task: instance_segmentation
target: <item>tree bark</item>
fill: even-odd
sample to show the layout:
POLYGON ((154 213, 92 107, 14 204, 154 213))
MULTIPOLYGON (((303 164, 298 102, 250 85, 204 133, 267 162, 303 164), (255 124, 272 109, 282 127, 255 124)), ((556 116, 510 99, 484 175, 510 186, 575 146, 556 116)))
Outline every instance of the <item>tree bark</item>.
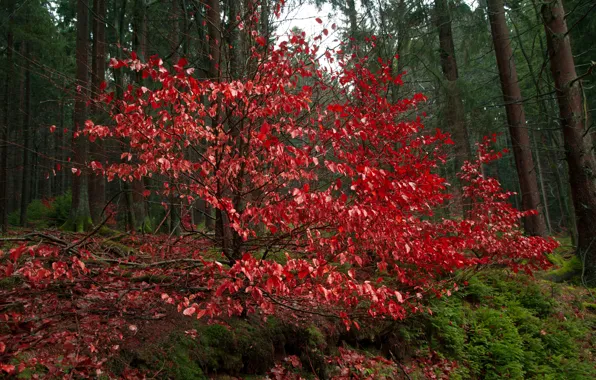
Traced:
POLYGON ((219 0, 206 0, 207 27, 209 39, 209 51, 211 62, 209 66, 209 74, 212 80, 220 80, 220 64, 221 32, 221 20, 219 0))
POLYGON ((11 20, 9 19, 7 42, 6 74, 4 92, 3 123, 0 138, 1 149, 0 154, 0 231, 6 233, 8 230, 8 160, 10 117, 12 100, 11 91, 12 93, 12 80, 14 68, 13 58, 13 47, 14 49, 11 20))
POLYGON ((564 10, 561 0, 554 0, 542 6, 542 14, 546 33, 551 72, 555 85, 568 167, 572 198, 575 211, 578 236, 577 253, 584 266, 585 279, 588 285, 594 285, 596 278, 596 162, 592 153, 592 141, 587 131, 582 111, 582 97, 580 81, 576 73, 564 10))
POLYGON ((536 169, 533 158, 530 135, 526 125, 526 118, 511 46, 508 27, 506 21, 503 0, 488 0, 488 7, 489 17, 502 90, 514 157, 522 196, 522 207, 523 211, 537 210, 539 214, 531 215, 524 219, 524 226, 527 234, 534 236, 547 236, 547 230, 540 198, 540 194, 536 174, 536 169))
MULTIPOLYGON (((207 31, 209 38, 209 54, 210 58, 208 75, 211 80, 219 81, 220 77, 220 60, 221 30, 221 21, 219 0, 205 0, 207 23, 207 31)), ((221 212, 216 212, 215 224, 211 217, 212 211, 210 206, 206 205, 205 210, 208 216, 206 219, 206 225, 207 229, 215 229, 216 234, 222 235, 221 230, 217 225, 221 225, 221 212)), ((217 116, 211 120, 213 126, 218 123, 217 116)))
POLYGON ((347 12, 349 23, 350 37, 355 38, 356 40, 358 32, 357 12, 355 2, 355 0, 346 0, 347 12))
MULTIPOLYGON (((99 97, 101 83, 105 82, 106 58, 106 5, 105 0, 94 0, 93 7, 93 20, 92 24, 93 36, 92 59, 92 86, 93 98, 99 97)), ((90 206, 92 219, 96 224, 101 222, 102 215, 101 214, 106 202, 106 190, 105 179, 102 175, 98 175, 91 173, 89 180, 90 206)), ((103 140, 99 139, 90 144, 90 149, 91 159, 95 161, 101 161, 105 159, 105 152, 103 140)), ((98 103, 93 103, 93 113, 95 117, 101 118, 101 107, 98 103)))
MULTIPOLYGON (((133 49, 138 55, 139 59, 145 61, 148 55, 147 48, 147 12, 145 0, 136 0, 134 5, 133 32, 133 49)), ((145 185, 143 179, 138 180, 134 179, 131 184, 131 191, 129 194, 129 199, 132 210, 131 224, 134 230, 144 230, 147 225, 147 212, 145 199, 143 195, 145 189, 145 185)), ((137 72, 135 80, 137 84, 142 85, 143 81, 141 72, 137 72)))
POLYGON ((31 138, 30 134, 31 108, 31 77, 30 66, 31 58, 29 55, 29 44, 25 42, 24 45, 23 54, 26 61, 25 67, 24 88, 24 93, 22 110, 23 114, 22 124, 23 138, 23 166, 21 192, 20 217, 19 221, 21 226, 26 226, 27 222, 27 210, 31 195, 31 165, 30 161, 31 155, 31 138))
MULTIPOLYGON (((89 16, 88 9, 88 4, 86 0, 77 0, 77 19, 76 26, 77 30, 76 45, 76 84, 74 114, 74 132, 82 132, 86 120, 89 78, 88 69, 88 47, 89 31, 88 22, 89 16)), ((82 232, 88 230, 92 225, 89 202, 88 183, 88 174, 86 168, 88 153, 88 144, 86 138, 82 135, 78 137, 73 137, 74 168, 78 170, 73 173, 72 196, 72 203, 70 219, 65 227, 67 229, 82 232)))
MULTIPOLYGON (((435 0, 435 7, 437 14, 437 26, 439 35, 440 55, 441 65, 445 80, 443 83, 447 100, 445 106, 448 129, 455 144, 455 168, 458 172, 463 165, 463 162, 471 158, 471 152, 468 133, 466 126, 464 106, 458 84, 458 70, 453 39, 452 24, 448 1, 446 0, 435 0)), ((453 191, 454 203, 455 211, 461 215, 465 213, 461 184, 454 186, 453 191)))

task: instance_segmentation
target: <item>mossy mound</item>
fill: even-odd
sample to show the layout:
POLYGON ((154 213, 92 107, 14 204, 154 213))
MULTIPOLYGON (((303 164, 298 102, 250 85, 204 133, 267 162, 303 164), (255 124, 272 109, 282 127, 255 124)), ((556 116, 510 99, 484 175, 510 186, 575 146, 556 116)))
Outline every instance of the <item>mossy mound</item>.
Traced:
POLYGON ((432 306, 433 314, 424 317, 430 329, 418 335, 426 338, 427 346, 423 349, 431 349, 462 364, 450 378, 517 379, 583 379, 596 378, 594 355, 596 351, 594 328, 596 324, 596 315, 582 311, 577 307, 588 294, 580 289, 531 278, 527 276, 510 274, 500 271, 494 271, 472 278, 469 285, 461 292, 449 298, 435 301, 432 306))
POLYGON ((429 367, 424 360, 430 357, 446 363, 455 363, 448 375, 450 379, 596 379, 596 303, 589 289, 495 269, 483 272, 461 282, 462 288, 451 296, 430 300, 428 312, 412 315, 404 321, 377 321, 371 324, 361 320, 361 329, 344 330, 340 322, 291 316, 282 320, 277 318, 236 318, 212 324, 203 324, 177 314, 170 330, 158 328, 163 338, 128 348, 121 356, 121 368, 133 368, 155 373, 157 378, 221 378, 225 376, 263 378, 270 369, 288 356, 300 361, 301 365, 293 368, 305 378, 327 379, 337 373, 329 358, 337 355, 339 347, 353 348, 368 356, 383 356, 411 369, 410 378, 428 379, 428 371, 436 371, 437 379, 445 375, 440 368, 429 367))
POLYGON ((280 360, 287 355, 296 355, 301 358, 304 366, 317 372, 320 378, 325 378, 325 355, 327 347, 326 336, 314 325, 303 326, 284 323, 277 318, 271 317, 264 321, 255 317, 246 319, 234 318, 221 323, 203 324, 187 319, 178 327, 172 325, 164 329, 162 338, 144 340, 128 346, 111 365, 111 370, 118 375, 127 369, 136 369, 156 374, 156 378, 173 379, 197 379, 219 377, 224 375, 237 376, 264 375, 280 360))

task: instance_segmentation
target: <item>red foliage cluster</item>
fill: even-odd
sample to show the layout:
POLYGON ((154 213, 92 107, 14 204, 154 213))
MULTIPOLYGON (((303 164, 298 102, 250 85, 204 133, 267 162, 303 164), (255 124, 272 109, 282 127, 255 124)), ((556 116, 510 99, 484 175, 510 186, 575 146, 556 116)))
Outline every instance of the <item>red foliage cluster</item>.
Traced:
POLYGON ((436 285, 455 270, 498 263, 517 268, 531 268, 546 264, 543 254, 555 246, 551 240, 523 236, 517 224, 524 215, 505 201, 512 194, 502 191, 497 180, 480 175, 480 166, 499 155, 488 151, 488 140, 480 146, 480 160, 466 165, 460 178, 468 184, 464 194, 474 204, 465 219, 434 216, 448 199, 447 184, 437 171, 444 158, 440 145, 451 142, 448 135, 438 131, 425 133, 419 117, 409 120, 403 116, 415 110, 423 95, 391 103, 386 95, 390 87, 401 84, 401 78, 392 74, 391 62, 369 62, 338 50, 335 59, 328 50, 324 54, 335 66, 321 65, 317 59, 318 51, 297 34, 262 58, 255 48, 252 59, 259 63, 251 78, 217 81, 196 79, 183 59, 169 72, 157 56, 144 64, 134 56, 122 61, 113 60, 113 66, 135 69, 151 83, 138 88, 129 86, 122 101, 116 103, 110 93, 105 96, 113 106, 114 126, 99 126, 89 122, 85 131, 92 138, 109 136, 129 140, 128 162, 96 166, 111 179, 117 176, 125 180, 159 175, 166 180, 162 192, 192 203, 201 198, 222 213, 223 233, 218 243, 230 266, 221 265, 224 280, 216 285, 215 297, 198 303, 187 299, 181 304, 186 314, 215 316, 221 313, 261 310, 272 312, 274 304, 296 303, 306 310, 324 305, 348 324, 355 309, 374 317, 404 318, 407 310, 417 311, 417 301, 426 291, 443 292, 446 285, 436 285), (287 256, 283 263, 265 258, 274 250, 287 256), (234 294, 250 293, 251 297, 241 302, 234 294), (360 267, 375 266, 372 272, 359 273, 360 267))
POLYGON ((394 76, 391 62, 367 60, 342 51, 322 53, 332 65, 322 65, 317 58, 319 51, 298 34, 263 55, 255 48, 252 53, 250 77, 216 81, 196 78, 184 59, 168 70, 157 56, 144 64, 133 53, 127 60, 112 60, 112 66, 137 70, 147 83, 140 87, 129 86, 121 100, 106 92, 102 99, 112 106, 112 125, 97 125, 88 121, 84 133, 91 139, 113 137, 129 144, 121 163, 89 163, 96 172, 127 181, 148 176, 164 180, 160 194, 182 198, 189 206, 200 198, 219 211, 220 233, 213 237, 196 231, 170 247, 168 238, 147 237, 145 242, 134 242, 136 253, 124 258, 103 250, 100 239, 84 239, 71 243, 58 239, 34 246, 20 246, 0 255, 0 280, 15 279, 15 287, 2 290, 0 349, 2 370, 9 373, 42 364, 54 375, 67 370, 80 375, 100 370, 105 359, 118 350, 118 340, 137 329, 131 318, 159 318, 166 304, 176 305, 181 313, 199 318, 274 312, 279 308, 342 319, 348 329, 369 318, 403 319, 408 313, 426 310, 423 297, 449 295, 457 286, 451 277, 456 271, 496 264, 527 270, 547 265, 544 254, 557 246, 553 240, 523 236, 518 221, 527 214, 513 209, 496 179, 483 176, 481 166, 500 155, 490 150, 490 139, 479 145, 479 161, 466 163, 460 177, 467 185, 464 192, 471 206, 465 218, 445 216, 449 185, 438 173, 445 160, 443 145, 451 141, 442 131, 425 131, 419 117, 409 117, 425 99, 421 94, 392 103, 386 95, 392 86, 401 85, 400 75, 394 76), (205 248, 205 239, 211 239, 222 255, 214 257, 205 248), (168 278, 157 284, 144 280, 147 276, 168 278))

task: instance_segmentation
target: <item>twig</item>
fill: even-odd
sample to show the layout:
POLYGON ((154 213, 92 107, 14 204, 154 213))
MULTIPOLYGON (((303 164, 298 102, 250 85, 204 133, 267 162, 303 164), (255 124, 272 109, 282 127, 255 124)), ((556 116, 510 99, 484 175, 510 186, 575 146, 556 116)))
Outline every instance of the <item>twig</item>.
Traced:
POLYGON ((592 74, 593 71, 596 66, 596 62, 592 61, 587 71, 583 74, 570 81, 568 85, 568 88, 571 88, 575 82, 576 82, 592 74))
POLYGON ((194 259, 175 259, 156 262, 150 263, 145 263, 127 262, 116 259, 102 258, 97 258, 93 261, 102 262, 111 262, 123 265, 133 266, 143 268, 159 266, 180 263, 186 263, 199 264, 198 266, 204 265, 203 261, 194 259))
POLYGON ((52 235, 49 235, 38 232, 32 232, 20 237, 8 238, 0 238, 0 241, 33 241, 35 237, 39 237, 50 241, 56 244, 64 246, 68 246, 68 243, 64 240, 52 235))
POLYGON ((407 379, 412 380, 408 373, 405 370, 401 364, 395 357, 395 356, 391 350, 389 350, 389 352, 393 360, 396 364, 401 370, 406 377, 407 379))
POLYGON ((74 242, 68 245, 65 249, 65 251, 69 251, 75 248, 83 243, 96 233, 98 232, 101 227, 105 224, 111 215, 107 217, 91 231, 82 239, 76 242, 74 242))

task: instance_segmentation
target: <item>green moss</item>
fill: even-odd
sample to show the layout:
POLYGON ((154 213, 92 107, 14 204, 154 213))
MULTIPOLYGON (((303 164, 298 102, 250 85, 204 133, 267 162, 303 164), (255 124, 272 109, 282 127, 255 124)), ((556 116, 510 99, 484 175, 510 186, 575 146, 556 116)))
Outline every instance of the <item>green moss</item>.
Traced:
POLYGON ((191 358, 191 354, 196 347, 196 344, 188 339, 182 339, 172 348, 170 357, 171 365, 168 369, 168 378, 183 379, 204 379, 208 378, 204 374, 202 369, 197 361, 193 358, 191 358))
POLYGON ((555 268, 549 271, 546 276, 549 280, 557 282, 569 281, 573 282, 577 282, 581 273, 582 269, 582 265, 579 259, 576 255, 566 258, 561 255, 554 254, 548 257, 555 266, 555 268))
POLYGON ((596 371, 592 362, 593 352, 594 342, 590 328, 596 324, 596 318, 578 315, 573 294, 579 294, 577 290, 521 275, 506 274, 503 270, 485 273, 469 280, 469 285, 453 296, 436 300, 432 303, 433 315, 425 315, 427 328, 416 328, 414 323, 406 328, 407 334, 402 335, 410 345, 419 345, 423 341, 422 350, 430 349, 460 363, 451 378, 516 379, 579 379, 596 378, 596 371))
POLYGON ((0 289, 3 290, 9 290, 13 289, 22 283, 23 281, 20 277, 13 275, 12 276, 4 277, 5 278, 0 278, 0 289))
POLYGON ((153 224, 150 217, 148 216, 146 216, 141 225, 139 231, 145 233, 152 233, 153 231, 153 224))
POLYGON ((212 372, 239 373, 242 368, 242 357, 236 352, 233 333, 226 327, 215 323, 214 325, 206 326, 199 330, 200 344, 197 348, 199 352, 198 359, 199 365, 208 372, 212 372))
POLYGON ((582 308, 585 310, 592 312, 596 312, 596 303, 587 302, 583 302, 582 304, 582 308))
POLYGON ((64 231, 68 231, 80 233, 87 232, 93 227, 93 223, 90 215, 78 215, 74 219, 70 218, 59 228, 64 231))
POLYGON ((307 327, 306 331, 308 335, 308 340, 309 346, 314 347, 325 347, 326 343, 325 337, 319 328, 313 324, 312 324, 307 327))

